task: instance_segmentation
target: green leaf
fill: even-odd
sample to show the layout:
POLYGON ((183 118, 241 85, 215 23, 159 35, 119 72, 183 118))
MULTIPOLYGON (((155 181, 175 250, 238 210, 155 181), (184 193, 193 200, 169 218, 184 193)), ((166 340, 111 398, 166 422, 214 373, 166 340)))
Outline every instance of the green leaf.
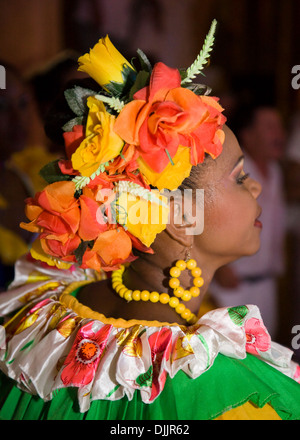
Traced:
POLYGON ((87 104, 86 104, 88 96, 93 96, 99 93, 89 89, 78 86, 73 87, 75 88, 65 90, 64 94, 68 104, 71 110, 78 116, 83 116, 86 114, 87 110, 87 104))
POLYGON ((67 175, 62 173, 58 165, 59 159, 57 159, 47 164, 41 169, 39 173, 44 180, 49 184, 53 183, 57 181, 68 181, 72 179, 72 176, 67 175))
POLYGON ((92 247, 94 242, 92 241, 82 241, 81 243, 75 251, 74 254, 77 261, 80 266, 82 263, 82 259, 85 252, 88 247, 92 247))
POLYGON ((141 70, 147 71, 150 73, 152 72, 152 68, 151 64, 149 60, 145 54, 141 49, 137 49, 137 52, 141 67, 141 70))
POLYGON ((231 319, 236 325, 241 326, 242 326, 245 318, 248 313, 248 307, 246 306, 236 306, 238 307, 234 307, 228 308, 228 312, 231 319))
POLYGON ((144 387, 151 387, 152 383, 153 371, 153 366, 151 365, 148 370, 147 372, 141 374, 136 378, 136 382, 139 386, 144 387))
POLYGON ((136 75, 136 71, 129 67, 128 65, 124 64, 123 69, 121 73, 122 73, 123 82, 122 83, 114 82, 113 81, 108 84, 107 83, 104 87, 115 97, 120 98, 126 96, 129 92, 136 79, 137 73, 136 75))
POLYGON ((62 127, 63 131, 67 132, 72 131, 73 127, 76 125, 83 125, 84 121, 84 117, 82 116, 77 116, 69 121, 62 127))
POLYGON ((150 73, 143 70, 144 71, 140 71, 137 75, 136 80, 130 91, 129 95, 129 99, 132 100, 133 99, 133 95, 139 90, 145 87, 149 82, 150 73))

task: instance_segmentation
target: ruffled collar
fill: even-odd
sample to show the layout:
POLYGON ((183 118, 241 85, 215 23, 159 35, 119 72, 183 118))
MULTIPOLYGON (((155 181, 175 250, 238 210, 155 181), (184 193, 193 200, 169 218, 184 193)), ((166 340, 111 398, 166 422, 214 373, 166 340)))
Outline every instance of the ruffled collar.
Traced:
POLYGON ((218 353, 237 359, 244 359, 248 351, 296 380, 299 374, 299 367, 291 361, 292 351, 273 342, 264 326, 258 308, 252 305, 217 309, 203 315, 194 326, 187 327, 150 321, 124 321, 125 325, 119 320, 109 320, 100 314, 94 315, 91 310, 81 305, 68 292, 74 288, 74 283, 94 282, 99 278, 93 271, 73 270, 59 270, 22 258, 16 264, 16 279, 8 291, 0 295, 0 315, 5 316, 14 312, 18 312, 0 328, 0 369, 16 381, 21 389, 47 400, 51 399, 58 389, 68 387, 78 387, 78 399, 81 412, 89 410, 91 401, 99 399, 118 400, 125 396, 130 400, 138 390, 144 403, 152 403, 163 390, 167 375, 172 378, 180 369, 192 378, 197 378, 211 367, 218 353))

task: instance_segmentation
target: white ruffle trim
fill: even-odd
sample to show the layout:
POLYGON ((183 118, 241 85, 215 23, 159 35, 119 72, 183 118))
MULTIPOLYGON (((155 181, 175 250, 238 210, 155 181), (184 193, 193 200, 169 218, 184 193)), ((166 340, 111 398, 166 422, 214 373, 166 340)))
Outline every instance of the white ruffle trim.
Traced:
POLYGON ((57 390, 69 386, 78 387, 78 398, 81 412, 87 411, 92 400, 105 399, 116 400, 126 396, 130 401, 135 391, 139 389, 143 403, 152 403, 162 391, 168 374, 172 379, 180 369, 192 378, 198 377, 210 368, 219 353, 237 359, 244 359, 249 351, 293 379, 299 372, 299 367, 291 361, 292 351, 271 341, 270 337, 262 322, 260 312, 256 306, 251 305, 228 309, 222 308, 209 312, 199 319, 197 323, 190 327, 170 326, 154 327, 142 325, 135 325, 127 329, 118 328, 94 319, 81 318, 72 310, 65 307, 59 300, 60 293, 72 282, 88 279, 97 279, 94 273, 81 270, 60 270, 38 266, 34 263, 23 258, 16 264, 16 280, 7 292, 0 295, 0 316, 4 316, 25 306, 22 312, 17 314, 0 329, 0 368, 4 373, 17 382, 20 388, 45 400, 51 399, 57 390), (50 282, 59 282, 59 286, 43 291, 43 286, 50 282))

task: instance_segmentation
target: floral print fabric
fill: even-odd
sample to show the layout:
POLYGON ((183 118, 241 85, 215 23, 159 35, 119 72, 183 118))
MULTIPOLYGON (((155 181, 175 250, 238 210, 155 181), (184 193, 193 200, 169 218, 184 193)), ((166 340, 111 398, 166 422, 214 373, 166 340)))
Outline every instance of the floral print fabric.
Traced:
POLYGON ((0 327, 0 369, 16 381, 21 389, 47 400, 52 398, 56 390, 70 386, 78 388, 78 401, 82 412, 88 411, 92 400, 99 399, 116 400, 126 396, 130 401, 136 391, 140 392, 143 402, 151 404, 163 390, 167 375, 172 378, 179 370, 183 370, 189 377, 195 378, 204 373, 212 366, 218 353, 237 359, 244 359, 248 352, 262 359, 292 378, 299 380, 299 371, 296 364, 291 361, 292 352, 288 349, 272 342, 264 325, 257 307, 252 305, 218 309, 207 313, 193 326, 149 326, 137 323, 130 328, 121 328, 96 319, 82 318, 73 310, 64 305, 60 297, 65 288, 74 281, 93 280, 93 272, 79 271, 64 271, 41 265, 37 266, 31 261, 24 259, 19 261, 17 266, 18 282, 13 283, 9 291, 0 297, 0 315, 4 316, 23 307, 16 315, 0 327))

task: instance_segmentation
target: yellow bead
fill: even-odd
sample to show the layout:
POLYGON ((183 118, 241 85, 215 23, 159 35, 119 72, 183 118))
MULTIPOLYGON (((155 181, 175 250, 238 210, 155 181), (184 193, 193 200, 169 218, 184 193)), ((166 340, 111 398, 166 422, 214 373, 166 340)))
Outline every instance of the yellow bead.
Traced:
POLYGON ((132 290, 127 290, 124 294, 123 298, 127 301, 128 301, 128 302, 132 300, 132 290))
POLYGON ((194 278, 193 282, 194 286, 199 287, 203 286, 204 282, 203 278, 201 277, 197 277, 195 278, 194 278))
POLYGON ((177 267, 182 271, 186 269, 186 262, 183 260, 178 260, 175 265, 177 267))
POLYGON ((188 323, 193 324, 195 324, 197 320, 196 314, 195 316, 192 312, 190 316, 190 317, 186 319, 188 323))
POLYGON ((141 297, 141 292, 138 290, 136 290, 132 292, 132 296, 133 300, 138 301, 140 301, 141 297))
POLYGON ((122 282, 121 284, 118 280, 117 282, 113 282, 112 285, 113 288, 116 292, 118 288, 119 286, 120 288, 123 287, 122 282))
POLYGON ((200 293, 200 289, 198 287, 194 286, 192 286, 189 290, 190 292, 192 297, 198 297, 200 293))
POLYGON ((186 265, 187 269, 191 270, 194 269, 197 265, 196 261, 193 259, 191 259, 187 261, 186 265))
POLYGON ((192 269, 191 272, 192 276, 195 277, 200 277, 202 273, 202 270, 198 267, 196 267, 192 269))
POLYGON ((160 294, 160 299, 159 299, 162 304, 167 304, 169 302, 170 298, 169 294, 165 293, 161 293, 163 294, 160 294))
POLYGON ((181 298, 183 301, 190 301, 191 297, 191 294, 189 290, 185 290, 184 293, 181 298))
POLYGON ((149 291, 143 290, 141 293, 141 300, 146 301, 148 301, 150 296, 150 295, 149 291))
POLYGON ((184 293, 184 288, 180 286, 174 289, 174 295, 179 298, 181 298, 184 293))
POLYGON ((155 292, 151 292, 150 295, 150 301, 154 303, 158 302, 160 298, 159 295, 159 293, 154 291, 155 292))
POLYGON ((175 309, 176 312, 180 315, 184 312, 185 308, 186 308, 184 304, 180 303, 175 309))
POLYGON ((180 282, 178 278, 171 278, 169 282, 169 285, 172 289, 176 288, 180 286, 180 282))
POLYGON ((191 312, 190 310, 186 308, 183 312, 182 311, 181 317, 186 320, 191 316, 191 312))
POLYGON ((128 289, 125 287, 120 288, 122 289, 117 290, 118 295, 123 298, 124 296, 124 295, 128 289))
POLYGON ((175 308, 177 307, 179 303, 179 299, 176 297, 171 297, 170 301, 169 302, 170 307, 175 308))
POLYGON ((173 267, 169 270, 171 271, 169 272, 172 277, 179 277, 181 274, 181 270, 177 267, 173 267))

